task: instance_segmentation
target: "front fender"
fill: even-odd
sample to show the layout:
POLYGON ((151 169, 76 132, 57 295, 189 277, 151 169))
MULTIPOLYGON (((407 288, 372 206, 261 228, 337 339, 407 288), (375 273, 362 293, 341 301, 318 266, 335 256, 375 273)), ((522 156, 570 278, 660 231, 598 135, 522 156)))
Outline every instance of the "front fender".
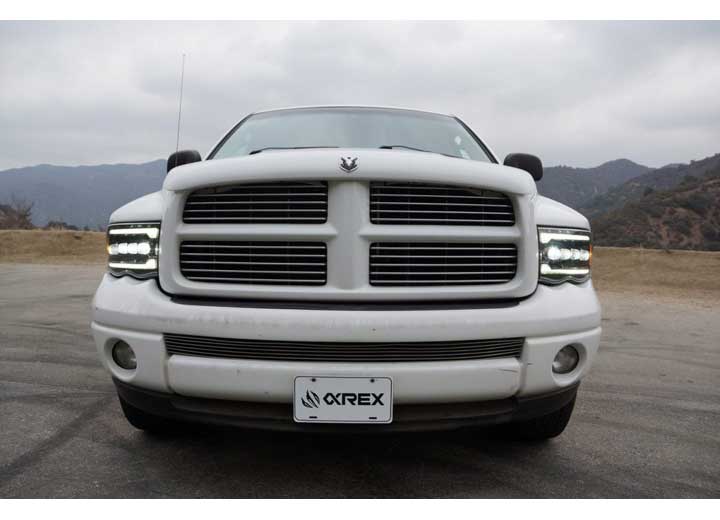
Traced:
POLYGON ((581 229, 590 229, 590 225, 588 219, 580 213, 573 209, 552 199, 538 195, 534 203, 535 211, 535 221, 538 226, 546 226, 565 227, 581 229))
POLYGON ((146 222, 161 221, 166 208, 164 195, 162 191, 158 191, 146 195, 132 201, 119 208, 112 213, 109 221, 110 223, 131 222, 146 222))

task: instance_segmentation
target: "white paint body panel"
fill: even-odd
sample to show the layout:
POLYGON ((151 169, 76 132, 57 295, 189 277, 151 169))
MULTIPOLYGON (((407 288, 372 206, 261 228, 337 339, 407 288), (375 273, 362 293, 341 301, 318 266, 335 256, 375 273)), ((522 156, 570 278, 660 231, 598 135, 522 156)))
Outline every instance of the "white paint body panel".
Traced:
POLYGON ((589 220, 578 212, 567 206, 558 202, 543 196, 538 195, 534 201, 535 220, 538 226, 565 227, 580 229, 590 229, 589 220))
POLYGON ((196 306, 175 303, 159 289, 155 280, 140 281, 105 275, 93 301, 93 331, 100 355, 106 368, 118 379, 140 387, 198 397, 265 402, 292 402, 294 376, 320 372, 325 375, 392 377, 396 403, 456 402, 497 399, 518 395, 539 395, 576 383, 589 368, 597 350, 600 336, 600 306, 590 282, 578 286, 567 284, 555 287, 539 286, 534 294, 513 307, 497 308, 410 311, 356 311, 196 306), (467 361, 399 363, 306 363, 217 359, 166 355, 162 332, 236 338, 309 341, 429 341, 483 339, 523 336, 527 338, 522 358, 467 361), (565 377, 556 377, 551 370, 551 362, 558 350, 568 343, 579 345, 583 362, 577 371, 565 377), (118 338, 128 341, 136 351, 138 368, 133 374, 120 369, 109 360, 109 348, 118 338))
POLYGON ((165 209, 164 196, 164 191, 158 191, 146 195, 132 201, 119 208, 111 214, 109 221, 112 223, 135 222, 156 222, 161 221, 165 209))

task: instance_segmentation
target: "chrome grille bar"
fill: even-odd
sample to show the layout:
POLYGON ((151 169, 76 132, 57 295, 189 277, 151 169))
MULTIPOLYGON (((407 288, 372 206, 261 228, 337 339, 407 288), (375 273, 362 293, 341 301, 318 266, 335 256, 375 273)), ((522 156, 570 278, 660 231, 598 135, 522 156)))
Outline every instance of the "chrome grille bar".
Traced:
POLYGON ((411 342, 320 342, 257 340, 209 337, 177 334, 163 334, 168 355, 178 355, 240 359, 333 362, 411 362, 486 359, 520 357, 525 338, 511 338, 455 341, 411 342))
POLYGON ((182 243, 180 247, 180 265, 183 276, 189 280, 205 282, 280 285, 325 285, 327 276, 327 263, 326 248, 325 243, 277 242, 194 241, 182 243))
POLYGON ((377 286, 398 286, 481 285, 506 283, 513 279, 517 271, 517 249, 514 245, 502 244, 425 243, 373 243, 370 248, 370 284, 377 286))
POLYGON ((460 225, 487 226, 510 226, 515 224, 514 210, 511 199, 503 194, 487 190, 453 186, 410 183, 372 182, 370 186, 370 215, 372 223, 383 225, 460 225))
POLYGON ((327 222, 328 188, 326 182, 299 182, 257 183, 207 188, 193 192, 186 201, 183 213, 183 222, 188 223, 219 224, 227 223, 236 224, 251 224, 256 223, 271 224, 299 224, 304 223, 317 224, 327 222))

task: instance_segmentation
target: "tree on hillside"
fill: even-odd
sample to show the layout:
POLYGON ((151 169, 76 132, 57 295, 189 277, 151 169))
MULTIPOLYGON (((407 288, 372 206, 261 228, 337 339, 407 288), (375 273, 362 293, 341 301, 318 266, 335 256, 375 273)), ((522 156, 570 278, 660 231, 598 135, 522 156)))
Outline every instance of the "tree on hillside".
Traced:
POLYGON ((0 204, 0 229, 33 229, 32 218, 32 208, 34 203, 12 196, 9 204, 0 204))
POLYGON ((63 221, 57 220, 50 220, 47 224, 44 229, 57 231, 60 230, 72 230, 76 231, 79 230, 77 226, 71 225, 63 221))

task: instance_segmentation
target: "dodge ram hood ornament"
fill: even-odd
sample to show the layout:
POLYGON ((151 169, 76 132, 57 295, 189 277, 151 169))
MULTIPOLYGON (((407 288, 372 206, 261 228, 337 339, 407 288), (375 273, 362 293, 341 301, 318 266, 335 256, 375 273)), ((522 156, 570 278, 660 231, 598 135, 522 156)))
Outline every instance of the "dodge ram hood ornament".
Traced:
POLYGON ((358 167, 357 163, 358 159, 357 157, 352 158, 350 157, 340 157, 340 168, 344 171, 348 173, 355 171, 358 167))

